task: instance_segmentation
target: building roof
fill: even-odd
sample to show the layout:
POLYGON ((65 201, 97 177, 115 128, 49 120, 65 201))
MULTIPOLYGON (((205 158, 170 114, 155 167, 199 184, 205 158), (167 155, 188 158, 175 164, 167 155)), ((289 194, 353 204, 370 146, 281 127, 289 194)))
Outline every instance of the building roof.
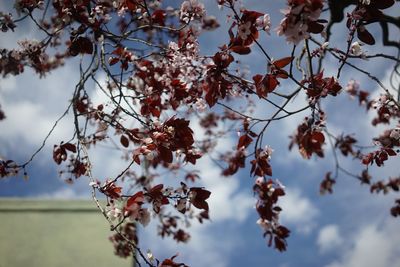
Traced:
POLYGON ((0 267, 18 267, 22 266, 39 267, 60 267, 83 266, 88 267, 133 266, 132 258, 124 259, 114 256, 113 247, 108 238, 111 234, 108 223, 97 209, 92 201, 35 200, 19 199, 0 199, 0 267))

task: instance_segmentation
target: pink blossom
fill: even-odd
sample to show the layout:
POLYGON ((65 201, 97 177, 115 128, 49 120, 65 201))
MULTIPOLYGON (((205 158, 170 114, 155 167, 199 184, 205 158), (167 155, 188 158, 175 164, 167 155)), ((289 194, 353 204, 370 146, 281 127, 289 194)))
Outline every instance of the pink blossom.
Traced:
POLYGON ((201 98, 197 99, 197 100, 195 104, 195 107, 198 112, 204 112, 207 108, 207 104, 205 100, 201 98))
POLYGON ((197 0, 187 0, 182 3, 180 11, 180 18, 183 22, 188 23, 193 20, 198 19, 196 20, 201 20, 205 15, 205 9, 204 4, 201 3, 197 0))
POLYGON ((297 45, 299 42, 310 37, 310 32, 321 31, 316 25, 322 26, 317 21, 320 16, 322 10, 323 4, 322 0, 320 1, 312 1, 314 2, 305 1, 304 3, 298 4, 297 1, 288 1, 289 6, 285 9, 281 11, 285 16, 281 21, 277 29, 277 32, 279 36, 285 35, 288 43, 292 43, 297 45), (312 22, 314 29, 309 29, 308 25, 312 22))
POLYGON ((269 34, 270 34, 271 23, 270 16, 269 14, 266 14, 262 17, 257 18, 256 23, 257 27, 261 28, 263 30, 269 34))
POLYGON ((108 206, 106 206, 106 213, 108 217, 111 221, 119 220, 122 216, 122 203, 120 202, 113 202, 108 206))
POLYGON ((351 95, 353 96, 354 95, 359 91, 360 87, 360 86, 359 82, 353 79, 351 79, 346 86, 345 90, 351 95))
POLYGON ((396 128, 392 130, 391 129, 390 136, 392 138, 398 140, 400 140, 400 127, 398 127, 396 128))
POLYGON ((251 22, 247 21, 249 22, 247 22, 243 24, 239 25, 238 30, 238 37, 242 39, 242 40, 246 40, 251 33, 251 22))
POLYGON ((350 53, 361 58, 366 59, 366 56, 365 51, 362 50, 362 46, 363 44, 357 41, 352 43, 350 49, 350 53))

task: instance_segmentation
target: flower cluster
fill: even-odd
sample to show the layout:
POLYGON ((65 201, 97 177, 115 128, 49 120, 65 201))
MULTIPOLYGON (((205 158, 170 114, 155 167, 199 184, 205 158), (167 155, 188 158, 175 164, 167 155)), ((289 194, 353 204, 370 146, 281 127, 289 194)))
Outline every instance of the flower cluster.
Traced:
POLYGON ((325 142, 325 137, 322 131, 325 121, 323 114, 322 113, 321 119, 317 121, 311 118, 305 118, 304 122, 298 126, 296 133, 292 137, 291 135, 292 140, 289 146, 290 150, 294 144, 297 144, 299 149, 300 154, 305 158, 309 159, 313 153, 320 157, 324 157, 324 153, 322 147, 325 142))
POLYGON ((253 189, 258 196, 258 200, 256 205, 256 209, 260 217, 257 222, 264 231, 264 237, 269 236, 268 246, 271 246, 273 242, 277 250, 281 251, 285 251, 287 245, 286 238, 289 237, 290 231, 284 226, 279 223, 279 214, 282 209, 275 204, 278 202, 279 197, 286 195, 284 191, 285 188, 279 181, 267 180, 263 177, 258 177, 255 182, 253 189))
POLYGON ((310 99, 310 101, 314 101, 317 99, 326 97, 328 95, 336 96, 340 92, 342 88, 337 79, 333 77, 323 77, 324 72, 321 72, 315 75, 314 75, 308 79, 303 80, 302 83, 303 84, 307 86, 307 94, 310 99))
POLYGON ((377 116, 372 120, 372 124, 374 125, 381 124, 389 124, 392 118, 393 119, 400 118, 400 110, 397 103, 396 102, 391 95, 387 94, 382 94, 376 99, 371 101, 370 105, 376 110, 377 114, 377 116))
POLYGON ((43 76, 51 70, 56 68, 64 64, 64 60, 65 54, 55 54, 54 56, 50 56, 44 52, 44 44, 36 40, 22 40, 18 42, 20 49, 16 49, 10 50, 4 49, 0 50, 0 72, 4 77, 8 74, 18 75, 24 71, 24 66, 29 66, 33 68, 36 72, 43 76))
POLYGON ((126 258, 132 255, 133 250, 132 247, 136 247, 138 243, 137 229, 135 224, 133 223, 128 223, 124 225, 119 227, 119 230, 121 234, 117 233, 116 233, 108 239, 113 243, 114 249, 114 253, 119 256, 123 258, 126 258))
POLYGON ((180 18, 182 22, 188 23, 193 20, 201 20, 205 15, 205 11, 204 4, 203 4, 197 0, 187 0, 182 3, 180 10, 180 18))
POLYGON ((310 33, 321 33, 325 27, 321 23, 326 22, 323 20, 319 20, 320 15, 323 7, 323 0, 288 0, 288 7, 282 11, 285 16, 280 23, 279 27, 277 28, 277 32, 279 36, 285 35, 287 42, 292 43, 297 45, 301 41, 308 38, 310 35, 310 33))
POLYGON ((10 28, 13 32, 16 27, 16 26, 13 20, 11 12, 10 14, 6 14, 0 11, 0 27, 2 32, 7 32, 10 28))

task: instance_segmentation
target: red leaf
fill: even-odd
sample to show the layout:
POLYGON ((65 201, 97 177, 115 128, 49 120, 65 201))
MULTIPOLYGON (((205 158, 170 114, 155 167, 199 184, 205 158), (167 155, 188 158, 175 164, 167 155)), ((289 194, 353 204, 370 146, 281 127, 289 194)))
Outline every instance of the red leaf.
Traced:
POLYGON ((241 55, 245 55, 250 53, 251 51, 251 49, 247 46, 239 46, 235 45, 237 46, 232 46, 230 49, 231 51, 241 55))
POLYGON ((390 148, 386 148, 385 151, 391 156, 396 156, 397 154, 394 150, 390 148))
POLYGON ((373 158, 373 154, 371 153, 368 154, 364 156, 363 155, 362 162, 363 164, 368 165, 372 162, 373 158))
POLYGON ((73 56, 75 56, 79 54, 79 53, 86 54, 92 54, 93 52, 93 45, 91 41, 88 38, 84 37, 78 37, 77 39, 73 40, 69 48, 69 53, 73 56))
POLYGON ((275 248, 279 251, 282 252, 286 250, 286 243, 281 239, 276 236, 275 236, 274 240, 275 244, 275 248))
POLYGON ((370 45, 374 45, 375 44, 375 40, 371 33, 367 30, 364 28, 359 27, 358 29, 357 27, 357 35, 360 40, 365 43, 370 45))
POLYGON ((254 23, 258 17, 262 16, 265 14, 256 11, 244 10, 243 9, 243 14, 241 20, 244 21, 249 21, 254 23))
POLYGON ((324 135, 320 132, 313 132, 311 138, 313 142, 316 142, 320 144, 324 143, 325 139, 324 135))
POLYGON ((122 187, 120 187, 116 186, 114 182, 110 182, 112 183, 108 183, 103 189, 102 192, 107 196, 113 199, 117 199, 121 197, 121 195, 122 187))
POLYGON ((134 151, 132 159, 133 159, 133 161, 139 165, 140 165, 141 162, 140 161, 139 154, 140 156, 140 149, 138 149, 134 151))
POLYGON ((205 98, 206 101, 209 106, 209 107, 213 107, 216 103, 217 101, 217 97, 216 92, 215 94, 212 88, 213 87, 210 87, 210 90, 206 93, 205 98))
POLYGON ((128 147, 129 145, 129 140, 125 135, 121 135, 120 141, 121 143, 124 147, 128 147))
POLYGON ((125 50, 124 49, 122 46, 119 46, 111 53, 115 55, 121 56, 123 55, 125 50))
POLYGON ((246 134, 240 137, 238 142, 237 149, 240 149, 241 147, 245 147, 245 148, 254 140, 251 138, 246 134))
POLYGON ((76 147, 75 145, 70 143, 65 143, 67 144, 60 145, 67 150, 69 150, 71 152, 75 153, 77 152, 76 147))
POLYGON ((173 155, 171 150, 163 146, 159 146, 158 149, 160 158, 167 163, 172 163, 173 159, 173 155))
POLYGON ((315 21, 313 21, 309 20, 308 23, 308 27, 307 31, 311 33, 315 33, 316 34, 320 33, 324 30, 324 26, 321 24, 315 21))
POLYGON ((138 192, 129 198, 127 201, 126 207, 130 207, 131 206, 135 203, 139 204, 140 206, 144 201, 144 195, 142 191, 140 191, 138 192))
POLYGON ((193 205, 197 208, 199 209, 203 209, 207 211, 209 210, 209 208, 208 203, 204 200, 208 199, 211 193, 210 191, 197 187, 193 187, 189 190, 194 193, 193 194, 194 197, 190 200, 193 205))
POLYGON ((119 58, 114 57, 110 57, 108 61, 109 61, 109 65, 111 66, 119 62, 119 58))
POLYGON ((378 0, 380 1, 375 1, 371 3, 371 5, 379 9, 385 9, 390 7, 395 4, 395 0, 378 0))
POLYGON ((149 193, 152 194, 159 192, 163 189, 163 184, 159 184, 153 187, 149 190, 149 193))
POLYGON ((275 67, 279 68, 283 68, 289 64, 290 64, 293 59, 293 57, 284 57, 286 58, 282 58, 278 60, 273 61, 272 63, 275 67))
POLYGON ((153 22, 158 24, 162 26, 166 25, 165 24, 165 22, 166 12, 163 10, 157 10, 153 12, 152 17, 153 22))
POLYGON ((270 93, 271 92, 278 86, 279 82, 274 75, 267 74, 265 78, 265 81, 266 91, 270 93))

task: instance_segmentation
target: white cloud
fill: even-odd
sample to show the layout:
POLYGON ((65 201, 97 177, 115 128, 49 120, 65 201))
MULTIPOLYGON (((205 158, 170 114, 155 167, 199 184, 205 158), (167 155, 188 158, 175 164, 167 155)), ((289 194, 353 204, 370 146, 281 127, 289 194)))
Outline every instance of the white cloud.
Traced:
POLYGON ((225 229, 223 238, 218 238, 214 230, 210 224, 206 224, 200 225, 197 223, 190 228, 190 232, 191 237, 189 242, 184 244, 176 242, 170 238, 161 239, 156 233, 155 225, 150 225, 141 232, 140 237, 140 244, 143 251, 149 249, 153 252, 154 256, 161 260, 169 258, 179 252, 179 255, 176 259, 177 262, 183 262, 192 267, 212 266, 215 267, 225 267, 229 266, 229 258, 234 249, 237 248, 239 241, 235 235, 239 230, 225 229))
POLYGON ((74 188, 68 187, 64 187, 60 189, 50 193, 45 193, 33 196, 34 198, 43 199, 53 199, 68 200, 80 198, 82 198, 85 196, 79 195, 77 194, 75 190, 72 189, 74 188))
POLYGON ((280 201, 280 205, 283 210, 281 213, 281 220, 283 224, 290 224, 295 226, 297 231, 301 233, 307 234, 317 225, 315 220, 319 212, 318 210, 306 196, 302 196, 300 189, 287 189, 286 194, 280 201))
MULTIPOLYGON (((210 210, 210 215, 213 221, 233 220, 242 221, 247 218, 250 212, 253 212, 254 200, 251 194, 251 189, 245 190, 239 190, 240 183, 237 175, 230 177, 226 177, 222 176, 222 170, 212 161, 208 155, 204 155, 197 163, 194 169, 199 170, 201 179, 199 182, 205 187, 212 192, 209 200, 210 210)), ((234 139, 232 138, 227 137, 219 139, 214 151, 221 153, 235 149, 234 139)), ((205 138, 205 130, 199 125, 199 121, 194 115, 191 119, 190 126, 193 130, 194 134, 196 140, 201 140, 205 138)))
POLYGON ((400 266, 400 235, 398 234, 399 222, 394 220, 392 217, 380 225, 374 224, 370 224, 360 229, 360 231, 355 235, 351 241, 351 247, 343 253, 341 259, 330 264, 326 267, 374 267, 378 266, 393 267, 400 266))
MULTIPOLYGON (((4 109, 6 113, 7 119, 2 122, 3 129, 2 132, 2 139, 13 140, 18 140, 20 141, 13 144, 19 143, 22 140, 28 144, 36 146, 41 143, 56 121, 56 115, 47 112, 50 111, 43 105, 23 100, 4 104, 4 109)), ((64 137, 68 138, 71 136, 66 136, 65 134, 72 131, 67 131, 65 127, 63 132, 59 132, 59 139, 64 137)))
POLYGON ((17 79, 16 80, 15 76, 10 76, 5 79, 0 79, 1 80, 0 89, 1 90, 0 92, 7 92, 7 93, 15 91, 16 87, 17 79))
POLYGON ((254 199, 250 193, 246 194, 246 191, 239 191, 239 184, 238 177, 232 177, 226 178, 221 175, 221 170, 213 164, 210 159, 206 157, 200 161, 196 167, 201 171, 201 181, 206 188, 212 192, 212 193, 208 202, 210 206, 210 215, 213 221, 235 220, 240 222, 247 218, 250 212, 253 212, 252 206, 254 205, 254 199))
POLYGON ((343 240, 340 234, 338 225, 330 224, 331 225, 327 225, 320 229, 317 240, 317 243, 322 253, 334 250, 342 244, 343 240))

